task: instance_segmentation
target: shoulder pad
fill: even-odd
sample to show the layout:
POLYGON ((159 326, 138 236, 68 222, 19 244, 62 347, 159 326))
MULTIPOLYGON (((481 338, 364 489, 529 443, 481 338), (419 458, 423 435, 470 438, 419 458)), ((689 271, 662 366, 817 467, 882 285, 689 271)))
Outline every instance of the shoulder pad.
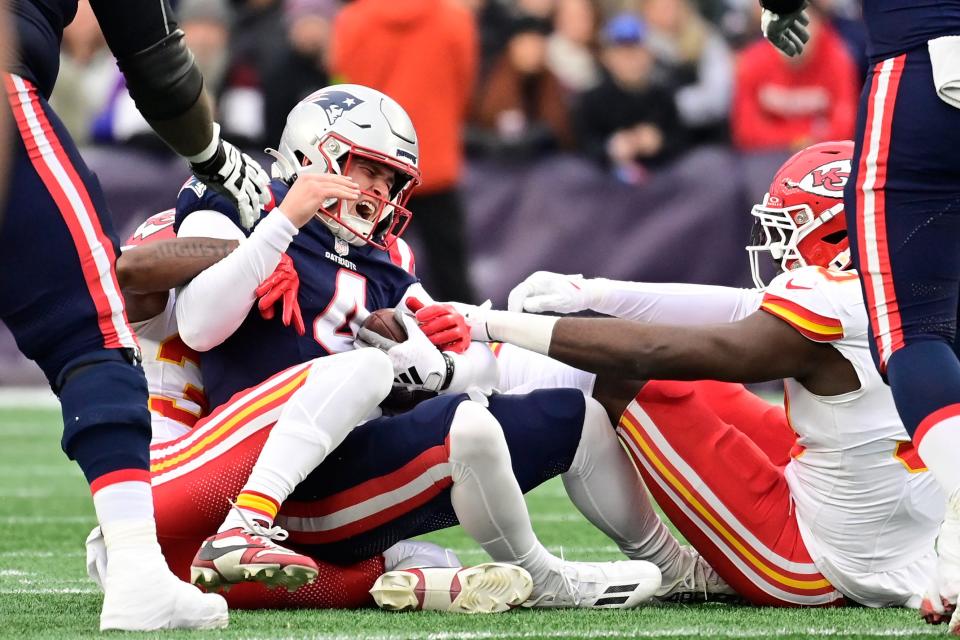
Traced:
POLYGON ((173 226, 175 221, 176 209, 169 209, 153 215, 143 222, 134 232, 121 249, 142 245, 159 240, 171 239, 176 237, 173 226))
POLYGON ((396 238, 395 242, 389 247, 389 254, 391 262, 411 275, 415 276, 415 259, 414 254, 410 246, 402 238, 396 238))
POLYGON ((178 231, 184 219, 192 212, 202 210, 212 210, 221 213, 227 217, 239 228, 243 229, 245 233, 249 233, 240 223, 238 211, 235 204, 230 199, 211 189, 197 178, 191 176, 180 189, 177 200, 174 230, 178 231))
POLYGON ((761 305, 761 309, 785 321, 806 337, 817 342, 832 342, 861 333, 864 322, 859 281, 856 272, 850 271, 843 272, 828 270, 821 267, 806 267, 782 274, 773 280, 765 291, 761 305))

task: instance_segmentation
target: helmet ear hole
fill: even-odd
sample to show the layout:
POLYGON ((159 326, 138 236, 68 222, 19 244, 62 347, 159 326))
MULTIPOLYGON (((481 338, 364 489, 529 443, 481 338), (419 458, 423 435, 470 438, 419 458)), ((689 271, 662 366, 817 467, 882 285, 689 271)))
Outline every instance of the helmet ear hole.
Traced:
POLYGON ((847 230, 840 230, 827 235, 822 238, 823 242, 834 245, 838 244, 847 238, 848 234, 847 230))

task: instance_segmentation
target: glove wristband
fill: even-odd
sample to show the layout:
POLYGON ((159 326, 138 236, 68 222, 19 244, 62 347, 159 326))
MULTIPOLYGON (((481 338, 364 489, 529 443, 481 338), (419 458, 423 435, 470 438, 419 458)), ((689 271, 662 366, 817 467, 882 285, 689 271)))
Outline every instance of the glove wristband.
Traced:
POLYGON ((449 388, 454 376, 454 372, 455 368, 453 360, 448 354, 441 352, 445 362, 446 368, 445 376, 440 388, 440 392, 446 390, 449 388))
POLYGON ((189 162, 193 165, 203 165, 220 155, 218 152, 223 153, 222 150, 220 132, 220 125, 214 121, 212 126, 213 130, 212 138, 209 144, 199 153, 186 157, 189 162))

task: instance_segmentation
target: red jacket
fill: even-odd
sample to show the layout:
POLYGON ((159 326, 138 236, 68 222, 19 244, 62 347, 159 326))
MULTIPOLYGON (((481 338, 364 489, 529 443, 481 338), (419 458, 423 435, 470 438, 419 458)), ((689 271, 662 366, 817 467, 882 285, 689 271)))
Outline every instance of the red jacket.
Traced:
POLYGON ((429 193, 450 188, 459 179, 463 161, 461 129, 466 119, 477 72, 478 44, 473 14, 458 0, 357 0, 344 6, 335 21, 332 34, 331 71, 337 81, 366 85, 384 92, 396 100, 408 112, 418 133, 423 184, 416 193, 429 193))
POLYGON ((855 65, 843 42, 829 26, 821 23, 804 56, 796 61, 789 59, 764 40, 760 40, 743 51, 737 65, 734 101, 731 121, 734 144, 742 150, 797 149, 821 141, 851 139, 854 133, 858 87, 855 65))

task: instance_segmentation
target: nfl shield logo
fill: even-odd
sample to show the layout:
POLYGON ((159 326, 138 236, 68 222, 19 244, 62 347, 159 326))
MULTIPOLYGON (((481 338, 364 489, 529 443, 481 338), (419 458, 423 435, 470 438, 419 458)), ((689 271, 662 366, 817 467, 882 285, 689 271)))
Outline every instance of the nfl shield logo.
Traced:
POLYGON ((335 243, 334 248, 336 253, 340 256, 346 256, 349 251, 349 244, 344 240, 339 237, 335 239, 335 243))

